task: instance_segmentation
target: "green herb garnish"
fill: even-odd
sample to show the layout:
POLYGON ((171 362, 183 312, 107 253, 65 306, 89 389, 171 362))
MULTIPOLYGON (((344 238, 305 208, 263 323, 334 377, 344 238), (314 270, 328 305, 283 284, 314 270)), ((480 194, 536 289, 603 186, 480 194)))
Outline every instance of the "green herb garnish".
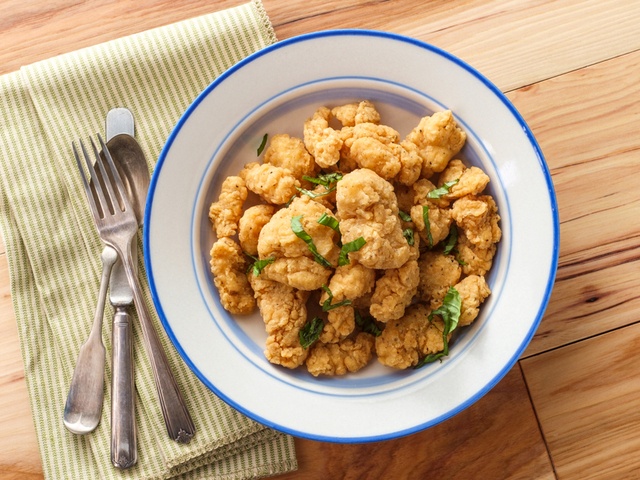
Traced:
POLYGON ((409 228, 403 230, 403 235, 407 242, 409 246, 413 246, 415 242, 413 229, 409 228))
POLYGON ((326 174, 320 174, 316 177, 311 177, 304 175, 301 177, 305 180, 318 185, 322 185, 328 188, 333 184, 339 182, 343 177, 342 173, 337 172, 333 172, 326 174))
POLYGON ((427 205, 423 206, 423 210, 422 214, 424 222, 428 240, 429 248, 433 247, 433 238, 431 233, 429 216, 428 215, 429 211, 429 207, 430 206, 427 205))
POLYGON ((402 220, 406 222, 411 222, 412 220, 411 216, 407 213, 399 210, 398 215, 400 218, 402 220))
POLYGON ((312 345, 319 337, 322 331, 323 327, 323 320, 319 317, 315 317, 310 321, 309 321, 300 329, 299 334, 299 340, 302 347, 306 349, 312 345))
POLYGON ((321 285, 323 290, 328 296, 327 300, 324 301, 322 305, 322 311, 326 312, 339 307, 351 305, 351 300, 347 299, 344 300, 335 304, 332 304, 333 299, 333 295, 330 289, 325 285, 321 285))
POLYGON ((257 156, 260 156, 264 149, 267 143, 268 135, 268 133, 265 133, 263 137, 260 145, 257 150, 257 156))
POLYGON ((269 257, 261 260, 251 255, 244 253, 255 261, 248 267, 247 273, 252 272, 254 276, 259 276, 264 268, 275 261, 275 257, 269 257))
POLYGON ((314 243, 311 237, 304 229, 301 222, 302 215, 294 216, 291 220, 291 228, 295 235, 306 243, 315 260, 323 266, 327 268, 332 268, 331 263, 317 251, 317 248, 314 243))
POLYGON ((316 192, 312 191, 299 187, 295 187, 299 192, 310 197, 311 198, 315 198, 327 195, 336 190, 336 189, 335 185, 334 187, 327 189, 324 191, 320 192, 316 192))
POLYGON ((321 217, 317 220, 317 223, 328 227, 339 233, 340 233, 339 226, 339 221, 334 217, 330 216, 325 213, 323 213, 321 217))
POLYGON ((367 316, 364 319, 356 309, 354 313, 355 317, 355 323, 363 332, 371 334, 377 337, 381 335, 382 331, 378 326, 372 317, 367 316))
POLYGON ((460 179, 456 179, 445 183, 440 187, 430 191, 427 195, 427 198, 432 199, 438 199, 450 192, 451 187, 458 183, 460 179))
POLYGON ((338 265, 340 266, 349 265, 350 261, 348 257, 348 253, 355 252, 361 249, 366 243, 365 239, 362 236, 352 241, 342 245, 341 250, 339 256, 338 265))
POLYGON ((456 226, 452 225, 450 229, 449 233, 445 240, 444 245, 444 249, 443 254, 447 255, 448 254, 454 252, 457 244, 458 236, 458 231, 456 226))
POLYGON ((443 336, 444 347, 442 351, 435 354, 431 354, 424 357, 414 368, 419 368, 429 363, 439 360, 443 357, 448 355, 449 351, 448 335, 455 330, 458 324, 461 312, 461 301, 459 293, 454 287, 450 287, 446 294, 442 305, 437 309, 432 311, 428 316, 429 322, 433 321, 434 316, 440 316, 444 323, 443 336))

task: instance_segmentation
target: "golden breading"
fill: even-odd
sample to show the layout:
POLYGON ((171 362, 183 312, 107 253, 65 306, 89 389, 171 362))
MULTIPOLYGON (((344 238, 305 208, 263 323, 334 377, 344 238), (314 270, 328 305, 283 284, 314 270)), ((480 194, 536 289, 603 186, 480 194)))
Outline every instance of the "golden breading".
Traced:
POLYGON ((258 243, 258 252, 261 259, 273 256, 280 258, 284 257, 289 258, 303 257, 314 258, 307 244, 294 233, 291 227, 293 217, 302 216, 301 223, 307 234, 312 238, 318 253, 324 257, 333 265, 337 264, 339 249, 336 244, 338 239, 335 230, 316 222, 324 214, 334 216, 331 211, 319 203, 312 200, 308 196, 295 197, 288 207, 281 209, 273 215, 270 221, 261 230, 258 243))
POLYGON ((306 362, 307 369, 313 376, 326 375, 343 375, 349 372, 354 372, 358 371, 368 364, 371 359, 373 354, 375 341, 373 336, 369 334, 360 332, 354 339, 348 338, 338 343, 326 344, 318 342, 312 347, 306 362))
POLYGON ((452 222, 451 211, 447 209, 440 208, 434 205, 428 205, 427 215, 429 223, 429 229, 426 228, 424 218, 424 210, 425 206, 417 205, 411 208, 410 214, 415 227, 425 245, 431 247, 443 240, 448 236, 452 222))
POLYGON ((214 279, 214 283, 218 290, 222 306, 232 314, 249 314, 255 309, 255 302, 252 291, 246 276, 247 264, 240 247, 235 241, 228 237, 222 237, 213 244, 210 253, 210 266, 214 279))
POLYGON ((377 320, 381 322, 386 322, 398 319, 404 315, 405 309, 410 303, 417 291, 418 285, 420 278, 420 274, 417 260, 410 260, 399 268, 386 270, 383 275, 376 282, 375 290, 371 300, 370 313, 377 320))
POLYGON ((435 112, 432 116, 423 117, 418 124, 406 137, 403 145, 407 150, 416 152, 423 160, 421 177, 428 178, 435 173, 443 171, 451 158, 461 150, 466 140, 466 133, 458 127, 451 111, 435 112))
POLYGON ((227 237, 235 235, 238 228, 238 223, 242 215, 242 208, 248 194, 245 182, 240 176, 229 176, 223 182, 218 200, 210 205, 209 213, 209 217, 213 224, 215 232, 218 238, 227 237))
POLYGON ((400 164, 401 162, 401 168, 395 180, 402 185, 409 186, 415 183, 419 178, 421 174, 423 161, 414 148, 408 150, 402 145, 398 145, 400 164))
MULTIPOLYGON (((337 267, 332 277, 328 286, 333 296, 333 304, 347 299, 354 300, 373 291, 376 277, 375 271, 360 264, 352 260, 349 264, 337 267)), ((323 304, 328 298, 327 292, 323 292, 319 304, 323 304)))
POLYGON ((333 309, 327 312, 327 320, 324 325, 319 341, 326 344, 339 342, 351 334, 355 328, 355 314, 353 306, 341 306, 333 309))
POLYGON ((308 349, 304 349, 300 344, 299 333, 306 322, 307 316, 306 302, 309 294, 278 282, 272 281, 262 277, 249 274, 248 278, 255 293, 255 297, 263 319, 268 337, 266 343, 265 355, 269 362, 293 369, 303 364, 308 354, 308 349))
POLYGON ((385 144, 373 137, 362 137, 354 140, 351 145, 349 152, 350 157, 360 168, 367 168, 373 171, 386 180, 391 180, 400 172, 402 165, 400 161, 399 148, 397 144, 385 144), (395 145, 398 149, 392 147, 395 145))
POLYGON ((292 197, 298 193, 296 187, 300 187, 300 183, 288 169, 272 165, 267 163, 261 164, 255 162, 251 162, 245 166, 239 175, 245 180, 247 188, 251 191, 257 194, 265 201, 269 203, 279 205, 287 203, 292 197))
POLYGON ((427 179, 420 179, 412 185, 413 199, 413 205, 433 205, 442 208, 447 208, 450 206, 450 202, 444 198, 429 198, 428 196, 431 191, 436 189, 437 186, 427 179))
POLYGON ((376 338, 375 347, 378 360, 384 365, 399 369, 405 369, 417 365, 420 359, 430 354, 441 352, 444 348, 443 334, 444 324, 439 317, 434 317, 433 321, 429 321, 428 316, 430 311, 424 304, 414 304, 407 309, 406 313, 402 318, 387 323, 381 335, 376 338))
POLYGON ((265 224, 269 221, 275 212, 275 207, 267 204, 259 204, 248 208, 241 217, 238 226, 238 239, 243 250, 247 253, 254 256, 258 254, 258 240, 260 232, 265 224))
POLYGON ((461 160, 455 159, 450 161, 447 167, 441 174, 437 185, 441 186, 448 182, 457 181, 443 197, 448 200, 454 200, 469 195, 479 195, 486 187, 491 179, 479 168, 474 166, 467 168, 461 160))
POLYGON ((497 205, 490 195, 474 196, 470 195, 459 199, 454 202, 451 210, 452 216, 456 223, 463 231, 467 239, 476 246, 481 249, 486 249, 500 240, 501 236, 501 230, 498 224, 500 218, 497 212, 497 205))
POLYGON ((398 268, 406 262, 411 254, 411 249, 403 235, 396 198, 391 184, 369 169, 358 169, 345 175, 337 185, 336 200, 337 216, 340 220, 343 244, 350 242, 362 237, 366 242, 360 250, 348 254, 350 258, 369 268, 378 269, 398 268))
POLYGON ((458 259, 462 264, 462 270, 464 275, 478 275, 483 276, 490 270, 496 251, 496 244, 492 244, 487 248, 483 249, 475 245, 469 241, 463 232, 459 232, 458 241, 456 246, 458 259))
POLYGON ((457 284, 461 277, 462 272, 462 268, 453 255, 445 255, 441 252, 431 251, 427 251, 421 255, 418 261, 420 276, 418 291, 419 299, 429 305, 431 309, 436 309, 441 305, 446 294, 449 288, 457 284))
POLYGON ((365 100, 358 103, 352 103, 335 107, 331 110, 331 114, 344 126, 353 126, 362 123, 370 123, 379 124, 380 120, 380 115, 373 104, 369 100, 365 100))
POLYGON ((304 145, 320 167, 327 168, 336 164, 340 159, 340 152, 343 142, 342 138, 340 133, 329 126, 329 121, 331 117, 331 111, 325 107, 320 107, 304 124, 303 131, 304 145))
POLYGON ((288 169, 293 175, 296 178, 302 182, 302 176, 307 176, 314 177, 317 171, 317 165, 312 157, 306 149, 302 140, 298 138, 289 136, 288 134, 279 134, 273 136, 264 154, 264 162, 280 167, 288 169))
POLYGON ((310 291, 317 290, 327 283, 333 270, 328 269, 321 265, 313 259, 305 256, 290 258, 279 258, 265 267, 261 274, 268 278, 283 283, 300 290, 310 291))
POLYGON ((479 313, 479 307, 491 293, 491 291, 486 282, 483 276, 473 275, 466 277, 453 287, 459 292, 461 301, 461 312, 458 324, 459 327, 467 326, 475 320, 479 313))

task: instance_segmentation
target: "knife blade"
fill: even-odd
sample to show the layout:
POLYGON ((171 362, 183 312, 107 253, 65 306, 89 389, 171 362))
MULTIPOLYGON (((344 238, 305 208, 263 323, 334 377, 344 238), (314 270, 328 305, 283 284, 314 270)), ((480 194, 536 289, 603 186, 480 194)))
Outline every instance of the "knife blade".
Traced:
MULTIPOLYGON (((128 309, 133 303, 133 294, 123 268, 121 260, 118 259, 112 271, 110 279, 109 298, 111 304, 115 309, 112 325, 112 397, 111 420, 111 461, 114 466, 121 469, 129 468, 137 463, 137 428, 135 420, 135 392, 133 360, 132 323, 128 309)), ((117 108, 109 111, 106 120, 106 132, 107 142, 118 135, 123 134, 134 136, 134 123, 133 116, 127 108, 117 108)), ((137 261, 137 248, 131 248, 135 261, 137 261)))

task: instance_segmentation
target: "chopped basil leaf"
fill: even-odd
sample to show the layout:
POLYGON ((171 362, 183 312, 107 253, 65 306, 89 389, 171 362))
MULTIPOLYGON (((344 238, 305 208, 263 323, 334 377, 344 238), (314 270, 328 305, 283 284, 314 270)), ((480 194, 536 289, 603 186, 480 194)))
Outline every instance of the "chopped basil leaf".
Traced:
POLYGON ((325 186, 327 188, 329 188, 331 184, 335 183, 341 180, 343 176, 340 172, 333 172, 326 174, 319 174, 318 177, 310 177, 303 174, 303 179, 312 183, 325 186))
POLYGON ((359 237, 354 240, 343 245, 340 252, 339 257, 338 265, 341 266, 347 265, 351 262, 348 257, 348 253, 358 251, 367 243, 363 237, 359 237))
POLYGON ((431 232, 430 225, 430 221, 428 215, 429 211, 429 207, 430 206, 427 205, 423 206, 423 210, 422 214, 425 227, 427 233, 428 243, 429 248, 433 247, 433 238, 431 232))
POLYGON ((402 231, 404 238, 406 239, 409 246, 413 246, 415 242, 413 229, 409 228, 405 229, 402 231))
POLYGON ((381 335, 382 331, 375 322, 372 317, 367 317, 363 318, 357 310, 354 312, 355 316, 355 323, 363 332, 371 334, 377 337, 381 335))
POLYGON ((259 276, 263 269, 268 265, 275 261, 275 257, 269 257, 261 260, 248 254, 246 254, 250 257, 255 261, 248 267, 247 273, 252 272, 254 276, 259 276))
POLYGON ((299 332, 299 338, 301 346, 306 349, 312 345, 319 337, 322 331, 323 327, 323 320, 319 317, 315 317, 310 321, 309 321, 303 326, 299 332))
POLYGON ((450 287, 446 294, 442 305, 437 309, 432 311, 428 317, 429 321, 433 321, 434 316, 440 316, 444 323, 443 336, 443 341, 444 347, 442 351, 435 354, 431 354, 426 356, 417 364, 415 368, 419 368, 427 364, 447 356, 449 352, 448 335, 454 331, 458 324, 461 312, 461 299, 459 293, 454 287, 450 287))
POLYGON ((459 179, 456 179, 445 183, 440 187, 430 191, 427 195, 427 198, 432 199, 438 199, 447 194, 453 186, 459 182, 459 179))
POLYGON ((405 212, 399 210, 398 215, 402 221, 409 222, 413 221, 412 220, 410 215, 405 212))
POLYGON ((454 251, 457 244, 458 236, 458 231, 456 226, 452 225, 450 229, 449 233, 445 240, 445 242, 443 254, 447 255, 448 254, 454 251))
POLYGON ((316 192, 308 190, 303 188, 297 187, 296 188, 299 192, 308 196, 311 198, 315 198, 327 195, 332 192, 335 191, 336 187, 335 186, 327 189, 323 192, 316 192))
POLYGON ((326 312, 339 307, 351 305, 351 300, 347 299, 344 300, 335 304, 332 304, 333 299, 333 295, 330 289, 325 285, 321 285, 323 290, 328 296, 327 300, 324 301, 322 305, 322 311, 326 312))
POLYGON ((330 216, 325 213, 321 214, 323 215, 316 221, 320 224, 331 228, 335 231, 339 233, 340 232, 339 227, 339 221, 334 217, 330 216))
POLYGON ((316 247, 311 237, 304 229, 301 222, 302 215, 298 216, 294 216, 291 220, 291 230, 295 233, 297 237, 304 241, 307 245, 315 260, 323 266, 327 268, 332 268, 331 263, 318 252, 316 247))
POLYGON ((264 149, 266 145, 268 137, 268 133, 265 133, 263 137, 260 145, 257 150, 257 156, 260 156, 264 149))

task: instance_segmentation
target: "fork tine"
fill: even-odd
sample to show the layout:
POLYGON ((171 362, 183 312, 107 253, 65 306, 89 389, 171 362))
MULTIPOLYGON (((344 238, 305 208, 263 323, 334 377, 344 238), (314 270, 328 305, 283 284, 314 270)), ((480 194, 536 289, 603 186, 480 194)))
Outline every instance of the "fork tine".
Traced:
MULTIPOLYGON (((96 200, 90 187, 90 184, 84 168, 75 142, 72 142, 72 146, 78 169, 79 170, 87 198, 92 212, 97 213, 100 217, 102 214, 102 210, 101 205, 96 205, 96 200)), ((87 161, 87 153, 82 140, 79 140, 81 150, 82 150, 85 163, 91 163, 87 161)), ((101 188, 98 184, 95 188, 101 188)), ((93 174, 94 184, 96 183, 93 174)))
MULTIPOLYGON (((132 206, 127 194, 121 178, 108 148, 101 136, 97 134, 104 156, 105 160, 109 166, 112 176, 105 175, 105 178, 112 178, 118 191, 119 196, 121 200, 125 210, 132 210, 132 206)), ((110 190, 113 185, 109 185, 110 190)))
MULTIPOLYGON (((99 153, 93 138, 90 137, 91 144, 96 161, 95 164, 97 165, 106 190, 101 189, 107 201, 106 206, 111 214, 115 214, 116 210, 120 210, 120 204, 118 198, 115 194, 99 153)), ((95 172, 95 166, 91 169, 95 172)), ((93 176, 95 184, 97 181, 93 176)))

